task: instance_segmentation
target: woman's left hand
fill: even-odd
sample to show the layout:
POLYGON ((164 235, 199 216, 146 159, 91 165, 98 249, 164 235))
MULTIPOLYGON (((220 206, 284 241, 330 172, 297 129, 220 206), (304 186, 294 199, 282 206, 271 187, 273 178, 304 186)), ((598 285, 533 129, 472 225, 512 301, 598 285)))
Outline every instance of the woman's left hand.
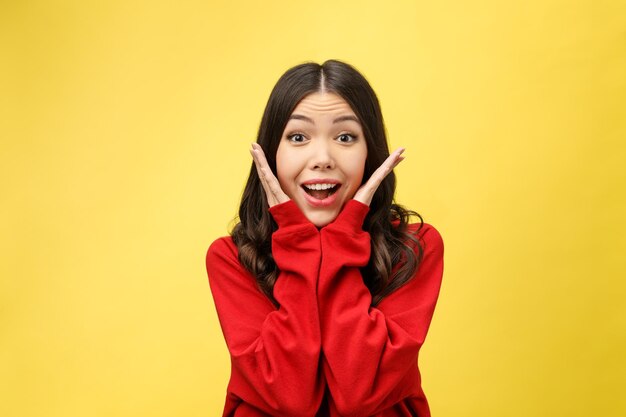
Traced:
POLYGON ((353 198, 358 201, 369 206, 374 195, 377 189, 383 180, 404 158, 401 154, 404 152, 405 148, 399 148, 391 154, 371 176, 367 182, 358 189, 353 198))

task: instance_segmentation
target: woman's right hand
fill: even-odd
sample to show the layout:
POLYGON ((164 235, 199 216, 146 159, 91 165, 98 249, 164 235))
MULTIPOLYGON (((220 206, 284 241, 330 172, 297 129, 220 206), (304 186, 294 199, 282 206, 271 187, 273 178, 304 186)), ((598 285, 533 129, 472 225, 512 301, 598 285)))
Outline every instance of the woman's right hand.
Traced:
POLYGON ((252 156, 260 179, 266 194, 269 207, 291 200, 283 191, 278 180, 270 169, 261 146, 256 143, 252 143, 252 148, 250 152, 252 156))

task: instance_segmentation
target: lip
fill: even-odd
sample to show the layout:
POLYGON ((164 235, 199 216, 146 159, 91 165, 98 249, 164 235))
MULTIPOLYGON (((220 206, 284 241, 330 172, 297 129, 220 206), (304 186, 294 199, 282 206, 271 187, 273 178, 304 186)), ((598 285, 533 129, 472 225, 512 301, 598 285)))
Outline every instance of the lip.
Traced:
POLYGON ((339 194, 339 189, 342 186, 341 181, 331 178, 312 178, 309 180, 303 181, 300 185, 300 189, 304 195, 304 198, 309 205, 313 207, 327 207, 335 203, 337 199, 337 195, 339 194), (304 190, 304 186, 312 184, 337 184, 338 187, 336 191, 324 199, 320 200, 310 195, 304 190))
POLYGON ((319 178, 315 178, 317 179, 313 179, 305 181, 300 185, 311 184, 341 184, 341 182, 337 180, 328 178, 327 179, 319 178))
MULTIPOLYGON (((326 207, 332 205, 336 201, 338 193, 339 193, 339 189, 331 195, 326 198, 322 200, 317 199, 313 197, 306 192, 303 187, 299 187, 304 196, 305 200, 313 207, 326 207)), ((302 184, 316 184, 311 182, 306 182, 302 184)), ((336 184, 341 184, 338 182, 330 182, 336 184)), ((322 183, 327 183, 329 182, 320 182, 322 183)), ((323 181, 328 181, 327 179, 323 181)))

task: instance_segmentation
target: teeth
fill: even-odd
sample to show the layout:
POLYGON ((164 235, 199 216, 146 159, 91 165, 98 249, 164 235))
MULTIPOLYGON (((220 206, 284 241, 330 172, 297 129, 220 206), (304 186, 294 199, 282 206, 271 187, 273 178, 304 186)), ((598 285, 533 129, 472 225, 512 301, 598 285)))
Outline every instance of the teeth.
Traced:
POLYGON ((334 188, 337 184, 305 184, 304 186, 309 189, 312 190, 323 190, 330 189, 334 188))

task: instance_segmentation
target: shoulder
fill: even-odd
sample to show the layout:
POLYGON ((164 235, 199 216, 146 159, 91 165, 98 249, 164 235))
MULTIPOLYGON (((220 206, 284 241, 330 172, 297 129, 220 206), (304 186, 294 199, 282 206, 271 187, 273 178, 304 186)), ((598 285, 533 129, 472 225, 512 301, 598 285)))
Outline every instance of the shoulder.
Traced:
POLYGON ((231 236, 223 236, 214 240, 208 247, 205 258, 207 271, 210 279, 224 271, 238 272, 238 275, 245 275, 247 271, 244 268, 239 261, 238 253, 238 249, 233 241, 231 236))
MULTIPOLYGON (((418 240, 419 245, 412 241, 406 242, 417 257, 416 269, 412 271, 411 277, 404 282, 390 295, 384 298, 379 304, 379 308, 385 309, 393 314, 398 314, 406 310, 413 310, 417 305, 427 309, 422 311, 432 311, 437 300, 443 277, 443 253, 444 249, 442 237, 438 229, 430 223, 408 223, 406 232, 418 240), (423 251, 420 259, 420 247, 423 251)), ((403 261, 397 263, 393 268, 401 268, 406 260, 406 256, 402 255, 403 261)))
MULTIPOLYGON (((418 239, 423 249, 422 257, 416 270, 418 278, 415 285, 423 288, 419 291, 425 291, 423 287, 428 287, 433 296, 437 293, 441 284, 443 272, 444 254, 444 246, 443 239, 439 231, 432 224, 426 223, 418 223, 414 224, 410 224, 408 230, 413 232, 418 239)), ((416 254, 418 249, 415 245, 414 250, 416 254)))
POLYGON ((236 246, 233 241, 231 236, 223 236, 214 240, 209 246, 207 251, 206 256, 207 261, 214 258, 219 257, 231 257, 233 256, 237 257, 238 251, 236 246))
POLYGON ((430 253, 443 254, 444 246, 442 235, 436 227, 429 223, 412 223, 407 226, 407 231, 417 237, 424 246, 424 250, 425 254, 430 253))
POLYGON ((230 312, 238 311, 240 305, 248 306, 251 310, 258 311, 266 310, 271 311, 274 307, 270 299, 261 291, 253 274, 245 268, 239 260, 239 251, 231 236, 224 236, 216 239, 210 244, 206 253, 206 268, 210 289, 219 314, 221 315, 221 321, 230 320, 230 312))

